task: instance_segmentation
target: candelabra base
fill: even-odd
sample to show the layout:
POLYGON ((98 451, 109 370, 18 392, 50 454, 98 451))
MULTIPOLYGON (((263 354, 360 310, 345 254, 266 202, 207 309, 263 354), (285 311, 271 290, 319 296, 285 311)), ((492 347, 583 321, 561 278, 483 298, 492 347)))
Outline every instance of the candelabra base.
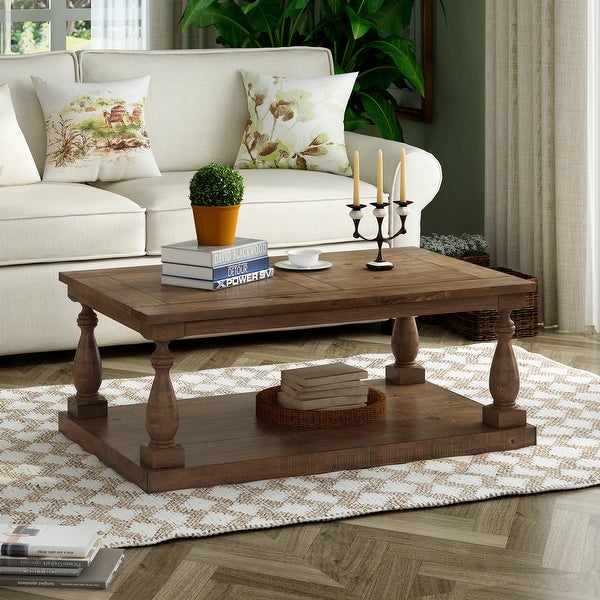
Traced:
POLYGON ((380 271, 394 269, 394 264, 388 261, 382 260, 373 260, 375 261, 370 261, 366 263, 366 267, 371 270, 375 270, 380 271))

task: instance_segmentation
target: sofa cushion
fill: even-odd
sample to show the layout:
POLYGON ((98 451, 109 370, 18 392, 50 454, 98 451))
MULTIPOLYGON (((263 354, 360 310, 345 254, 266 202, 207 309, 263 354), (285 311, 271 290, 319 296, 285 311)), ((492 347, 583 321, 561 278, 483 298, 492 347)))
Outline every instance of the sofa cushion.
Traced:
POLYGON ((87 182, 99 180, 110 181, 160 175, 151 149, 144 119, 144 110, 150 77, 142 77, 99 84, 53 81, 33 76, 32 81, 45 116, 47 140, 47 152, 43 180, 48 181, 87 182))
POLYGON ((11 98, 8 84, 0 84, 0 186, 15 185, 22 185, 39 181, 40 177, 30 150, 17 121, 11 98))
POLYGON ((84 184, 39 182, 30 185, 3 187, 0 202, 0 265, 7 265, 133 256, 143 255, 145 244, 145 225, 144 210, 128 199, 84 184))
POLYGON ((346 151, 344 135, 344 114, 357 74, 351 73, 311 78, 307 77, 299 78, 283 77, 242 70, 242 76, 248 104, 248 120, 235 164, 239 168, 287 168, 324 171, 344 175, 351 175, 352 171, 346 151))
MULTIPOLYGON (((352 202, 353 178, 313 171, 266 169, 240 170, 245 182, 244 199, 240 208, 236 236, 267 239, 270 248, 285 248, 293 246, 352 241, 353 226, 347 205, 352 202)), ((162 177, 116 182, 98 182, 93 185, 128 197, 146 209, 147 235, 146 249, 148 254, 160 254, 160 246, 196 237, 188 194, 189 182, 195 171, 163 173, 162 177)), ((361 199, 363 203, 376 202, 376 187, 361 181, 361 199)), ((375 219, 370 214, 361 227, 361 233, 373 237, 376 231, 375 219)))

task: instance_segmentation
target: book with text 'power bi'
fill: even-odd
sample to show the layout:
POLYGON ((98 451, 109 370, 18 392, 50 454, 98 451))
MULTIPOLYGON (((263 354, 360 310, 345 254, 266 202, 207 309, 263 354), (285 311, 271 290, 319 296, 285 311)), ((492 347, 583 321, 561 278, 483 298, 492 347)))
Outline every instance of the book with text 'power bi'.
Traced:
POLYGON ((199 246, 196 239, 162 246, 161 251, 162 261, 166 262, 192 265, 215 268, 223 265, 250 260, 259 257, 267 256, 268 250, 268 243, 264 240, 236 237, 233 244, 228 246, 199 246))
POLYGON ((241 275, 213 281, 166 275, 161 275, 161 283, 164 285, 176 286, 204 290, 219 290, 268 279, 274 276, 274 268, 270 268, 250 273, 246 273, 241 275))
POLYGON ((0 556, 33 557, 59 557, 66 558, 77 557, 82 558, 87 556, 97 542, 99 537, 96 528, 89 526, 25 525, 7 524, 0 524, 0 556))
POLYGON ((193 279, 199 279, 209 281, 215 281, 228 278, 255 272, 269 268, 269 259, 267 255, 245 261, 232 263, 213 268, 178 263, 162 262, 162 274, 177 277, 187 277, 193 279))
POLYGON ((0 586, 17 587, 42 587, 73 588, 106 589, 123 559, 124 553, 123 549, 111 549, 101 548, 89 567, 83 568, 79 576, 62 576, 58 575, 50 576, 36 575, 30 576, 17 574, 13 575, 0 573, 0 586))

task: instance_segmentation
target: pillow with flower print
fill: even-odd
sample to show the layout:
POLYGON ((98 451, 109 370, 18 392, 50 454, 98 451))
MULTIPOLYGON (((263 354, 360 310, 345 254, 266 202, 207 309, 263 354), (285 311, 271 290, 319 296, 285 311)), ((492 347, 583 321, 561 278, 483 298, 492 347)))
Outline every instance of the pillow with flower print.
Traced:
POLYGON ((306 78, 286 77, 243 70, 241 72, 248 105, 248 119, 235 164, 236 168, 289 168, 321 171, 350 176, 352 172, 345 145, 344 130, 344 113, 358 73, 354 73, 306 78))

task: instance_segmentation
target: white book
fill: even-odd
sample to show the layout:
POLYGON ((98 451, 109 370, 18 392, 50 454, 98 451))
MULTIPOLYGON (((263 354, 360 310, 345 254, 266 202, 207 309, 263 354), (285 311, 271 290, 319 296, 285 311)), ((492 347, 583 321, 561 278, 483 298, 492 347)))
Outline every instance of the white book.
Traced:
POLYGON ((48 556, 47 555, 30 557, 0 555, 0 566, 12 567, 49 568, 55 569, 60 568, 80 568, 89 566, 102 546, 104 540, 99 536, 89 552, 85 557, 65 556, 58 555, 48 556))
POLYGON ((39 557, 59 556, 64 557, 86 557, 98 539, 98 532, 93 526, 18 525, 5 523, 0 525, 0 556, 39 557))
POLYGON ((227 246, 199 246, 196 239, 162 246, 161 251, 162 261, 167 262, 201 266, 214 268, 222 265, 244 261, 267 255, 268 251, 268 242, 263 240, 248 238, 235 238, 234 244, 227 246))

